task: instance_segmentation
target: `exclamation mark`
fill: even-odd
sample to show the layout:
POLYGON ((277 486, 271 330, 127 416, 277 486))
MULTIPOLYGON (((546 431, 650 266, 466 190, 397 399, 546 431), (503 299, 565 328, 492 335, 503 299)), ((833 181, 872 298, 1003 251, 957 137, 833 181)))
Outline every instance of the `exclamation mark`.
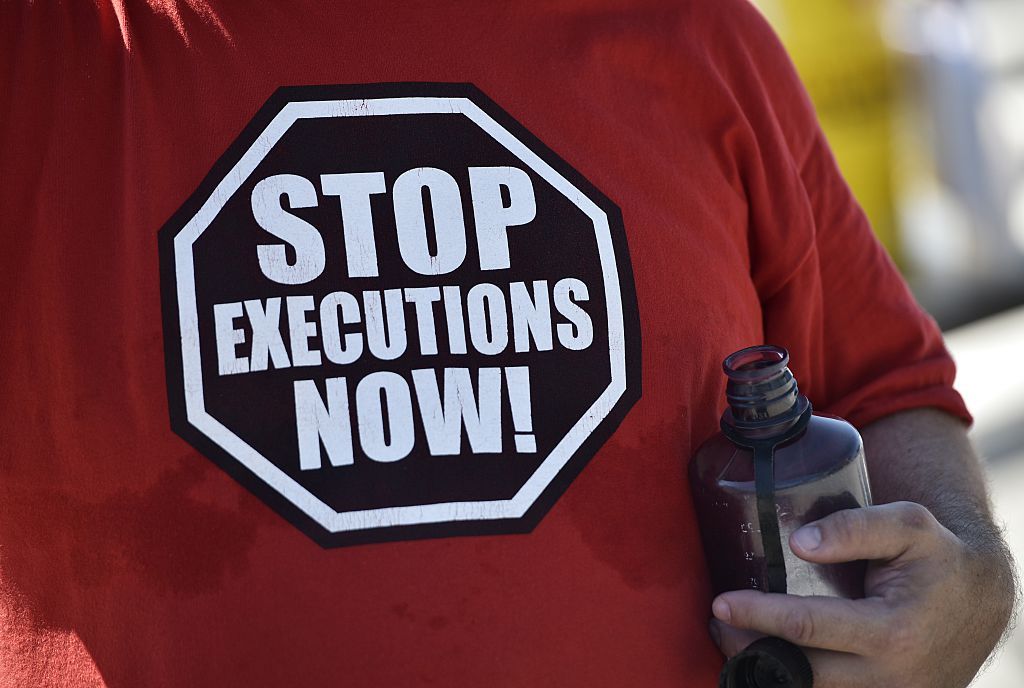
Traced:
POLYGON ((504 368, 507 383, 510 405, 515 433, 515 445, 517 453, 536 453, 536 439, 533 432, 529 369, 524 366, 517 366, 504 368))

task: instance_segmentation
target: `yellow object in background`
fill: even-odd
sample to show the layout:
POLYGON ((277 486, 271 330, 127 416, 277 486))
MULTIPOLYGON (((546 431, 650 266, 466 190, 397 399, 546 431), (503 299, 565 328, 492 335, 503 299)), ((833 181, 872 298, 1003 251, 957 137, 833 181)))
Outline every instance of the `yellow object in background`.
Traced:
POLYGON ((755 0, 780 36, 791 56, 815 106, 819 119, 846 180, 869 218, 876 234, 894 258, 899 262, 899 247, 894 210, 892 121, 894 100, 894 81, 891 56, 883 40, 878 19, 879 4, 870 0, 755 0))

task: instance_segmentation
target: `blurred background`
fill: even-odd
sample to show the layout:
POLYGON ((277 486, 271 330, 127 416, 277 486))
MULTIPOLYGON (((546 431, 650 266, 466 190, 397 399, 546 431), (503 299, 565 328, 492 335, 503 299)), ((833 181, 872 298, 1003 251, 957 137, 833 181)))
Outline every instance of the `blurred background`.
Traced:
MULTIPOLYGON (((939 321, 958 366, 957 385, 976 418, 972 439, 985 460, 997 513, 1016 556, 1024 561, 1024 352, 1024 0, 755 0, 785 43, 807 87, 842 170, 881 239, 908 280, 920 303, 939 321)), ((1018 688, 1024 685, 1024 628, 1015 633, 971 686, 977 688, 1018 688)))

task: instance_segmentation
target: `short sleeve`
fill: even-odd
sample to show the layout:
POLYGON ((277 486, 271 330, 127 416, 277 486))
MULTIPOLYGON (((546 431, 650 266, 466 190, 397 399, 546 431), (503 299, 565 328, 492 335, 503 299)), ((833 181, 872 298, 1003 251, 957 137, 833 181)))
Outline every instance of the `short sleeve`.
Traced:
POLYGON ((813 214, 821 291, 821 316, 819 336, 826 365, 825 384, 819 386, 824 409, 862 426, 885 415, 917 407, 934 406, 971 423, 971 417, 960 395, 953 388, 955 368, 935 321, 919 306, 886 251, 877 240, 863 212, 843 180, 822 133, 816 126, 812 145, 800 171, 813 214))
POLYGON ((969 423, 972 418, 953 386, 955 368, 935 321, 919 306, 896 267, 874 235, 868 221, 842 177, 818 123, 814 110, 787 54, 760 14, 745 2, 737 2, 738 65, 733 68, 737 96, 752 137, 741 164, 749 206, 749 243, 751 275, 762 305, 764 341, 788 347, 800 384, 818 410, 841 416, 860 426, 896 412, 919 407, 937 407, 969 423))

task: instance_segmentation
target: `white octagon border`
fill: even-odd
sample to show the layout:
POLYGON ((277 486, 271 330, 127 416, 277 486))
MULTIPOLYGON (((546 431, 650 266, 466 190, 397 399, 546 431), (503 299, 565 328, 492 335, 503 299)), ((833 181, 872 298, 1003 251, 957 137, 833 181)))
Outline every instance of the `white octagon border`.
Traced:
POLYGON ((618 267, 607 215, 589 198, 468 98, 420 97, 299 101, 287 103, 215 188, 199 210, 174 238, 175 275, 181 337, 183 386, 188 422, 331 534, 377 528, 473 520, 516 519, 524 515, 586 439, 609 414, 626 389, 625 335, 618 267), (597 240, 607 304, 611 382, 538 467, 512 499, 428 504, 339 512, 327 505, 205 411, 192 246, 238 189, 295 121, 302 119, 416 114, 463 114, 537 173, 592 219, 597 240))

